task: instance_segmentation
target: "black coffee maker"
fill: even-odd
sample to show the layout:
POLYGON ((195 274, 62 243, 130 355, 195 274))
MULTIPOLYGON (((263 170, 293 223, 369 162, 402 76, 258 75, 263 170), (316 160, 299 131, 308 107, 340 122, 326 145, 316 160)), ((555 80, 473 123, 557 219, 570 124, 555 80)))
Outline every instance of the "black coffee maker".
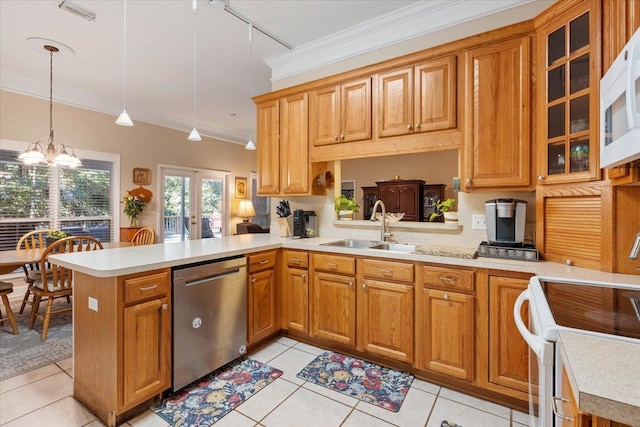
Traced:
POLYGON ((524 243, 525 226, 527 202, 523 200, 513 199, 494 199, 485 202, 486 212, 487 235, 489 245, 505 246, 512 247, 522 247, 524 243))
POLYGON ((293 238, 302 238, 317 237, 317 233, 316 216, 315 211, 305 211, 301 209, 293 211, 293 238))

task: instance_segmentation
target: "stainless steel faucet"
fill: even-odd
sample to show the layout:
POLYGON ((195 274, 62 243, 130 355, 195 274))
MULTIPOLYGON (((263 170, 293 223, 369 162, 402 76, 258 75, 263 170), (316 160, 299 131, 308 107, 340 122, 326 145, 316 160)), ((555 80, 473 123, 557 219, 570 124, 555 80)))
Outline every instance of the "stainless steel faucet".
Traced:
POLYGON ((391 232, 387 231, 386 222, 386 209, 384 204, 381 200, 377 200, 373 206, 372 213, 370 219, 371 221, 375 221, 377 219, 375 217, 378 206, 381 206, 382 211, 381 230, 380 241, 385 241, 392 236, 391 232))
POLYGON ((630 259, 635 260, 638 258, 640 251, 640 232, 638 232, 635 239, 630 253, 629 256, 630 259))

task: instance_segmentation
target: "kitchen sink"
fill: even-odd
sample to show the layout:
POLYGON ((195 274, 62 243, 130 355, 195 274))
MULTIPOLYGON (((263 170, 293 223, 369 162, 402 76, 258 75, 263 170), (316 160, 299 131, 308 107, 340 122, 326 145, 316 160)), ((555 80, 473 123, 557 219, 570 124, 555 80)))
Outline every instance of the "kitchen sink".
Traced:
POLYGON ((415 252, 416 249, 416 245, 409 244, 395 243, 379 243, 368 248, 372 249, 383 250, 400 252, 411 253, 415 252))
POLYGON ((373 246, 378 244, 379 242, 375 241, 361 240, 345 239, 343 240, 319 244, 322 246, 344 247, 347 248, 369 248, 373 246))

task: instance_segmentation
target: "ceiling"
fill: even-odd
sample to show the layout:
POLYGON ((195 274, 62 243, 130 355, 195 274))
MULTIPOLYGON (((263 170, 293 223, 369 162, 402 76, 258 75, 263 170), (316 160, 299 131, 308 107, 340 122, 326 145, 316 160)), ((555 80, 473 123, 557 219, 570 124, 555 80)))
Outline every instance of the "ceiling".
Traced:
MULTIPOLYGON (((296 56, 298 62, 319 66, 313 46, 330 45, 332 53, 338 52, 341 38, 350 42, 350 50, 343 58, 424 33, 420 25, 407 25, 406 16, 419 14, 442 28, 443 23, 438 14, 448 13, 446 7, 456 5, 479 16, 523 4, 533 0, 426 0, 418 1, 382 0, 226 0, 227 10, 213 7, 214 0, 197 0, 196 28, 197 66, 196 126, 202 135, 244 144, 250 136, 255 138, 255 109, 249 97, 271 91, 272 65, 296 56), (257 30, 253 30, 252 59, 250 63, 249 25, 228 11, 235 11, 258 27, 291 46, 290 50, 257 30), (402 30, 382 40, 369 44, 363 34, 392 25, 402 30)), ((1 89, 49 99, 49 53, 32 47, 25 40, 35 37, 53 40, 71 47, 75 54, 53 54, 53 95, 54 101, 111 114, 116 118, 124 106, 124 2, 111 0, 71 0, 76 4, 97 13, 95 21, 88 21, 59 8, 60 0, 0 0, 0 85, 1 89)), ((185 140, 194 123, 193 102, 193 39, 194 17, 191 0, 129 0, 126 5, 126 109, 134 122, 142 121, 185 131, 185 140)), ((304 66, 297 67, 286 69, 289 74, 304 71, 304 66)), ((325 63, 342 59, 333 55, 325 63)), ((451 26, 461 20, 452 19, 451 26)))

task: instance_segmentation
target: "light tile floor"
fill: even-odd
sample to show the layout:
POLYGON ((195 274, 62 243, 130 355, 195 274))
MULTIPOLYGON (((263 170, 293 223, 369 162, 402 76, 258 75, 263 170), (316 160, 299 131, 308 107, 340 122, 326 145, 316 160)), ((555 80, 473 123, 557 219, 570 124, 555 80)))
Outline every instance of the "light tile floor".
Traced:
MULTIPOLYGON (((322 427, 368 427, 403 426, 439 427, 443 420, 448 420, 466 427, 524 427, 528 422, 526 414, 417 379, 415 379, 399 412, 394 413, 299 379, 295 375, 324 350, 285 337, 281 338, 255 353, 251 357, 283 371, 283 375, 219 421, 214 427, 285 427, 289 426, 322 427)), ((0 382, 0 426, 14 427, 43 425, 55 427, 103 426, 97 419, 72 397, 72 360, 68 359, 0 382)), ((150 411, 129 421, 125 426, 146 427, 167 427, 168 423, 150 411)))

